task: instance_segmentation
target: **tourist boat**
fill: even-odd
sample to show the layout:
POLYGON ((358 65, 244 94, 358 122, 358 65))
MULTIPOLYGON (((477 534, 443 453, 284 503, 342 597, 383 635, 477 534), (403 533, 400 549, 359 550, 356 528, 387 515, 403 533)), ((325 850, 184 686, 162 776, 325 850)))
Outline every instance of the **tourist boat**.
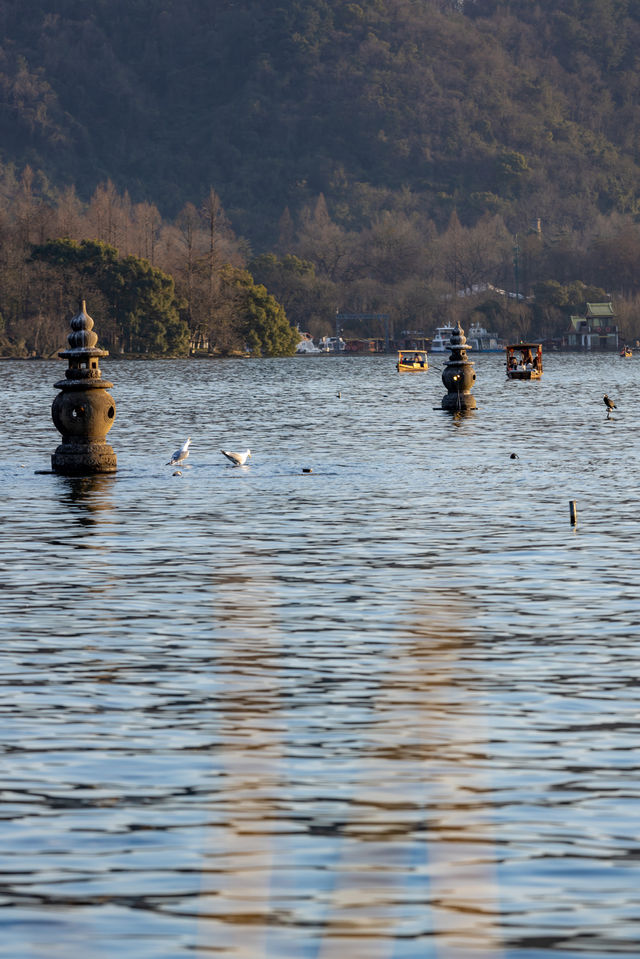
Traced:
POLYGON ((428 370, 428 366, 427 353, 422 350, 404 350, 398 351, 398 360, 396 364, 396 369, 400 372, 415 372, 428 370))
POLYGON ((316 346, 310 333, 299 331, 301 338, 296 348, 296 354, 299 355, 319 354, 321 353, 320 349, 316 346))
POLYGON ((625 346, 621 351, 619 355, 624 358, 628 358, 633 356, 633 352, 631 348, 625 346))
POLYGON ((319 348, 322 353, 340 353, 346 351, 346 342, 341 336, 324 336, 320 338, 319 344, 319 348))
POLYGON ((505 347, 504 341, 501 342, 497 333, 487 331, 484 327, 477 323, 472 323, 466 335, 468 347, 472 349, 475 353, 501 353, 505 347))
POLYGON ((430 352, 433 353, 444 353, 450 351, 450 338, 454 331, 454 327, 450 324, 437 327, 431 343, 430 352))
POLYGON ((506 346, 506 374, 508 379, 532 380, 541 378, 543 370, 542 357, 542 345, 538 343, 520 343, 506 346))

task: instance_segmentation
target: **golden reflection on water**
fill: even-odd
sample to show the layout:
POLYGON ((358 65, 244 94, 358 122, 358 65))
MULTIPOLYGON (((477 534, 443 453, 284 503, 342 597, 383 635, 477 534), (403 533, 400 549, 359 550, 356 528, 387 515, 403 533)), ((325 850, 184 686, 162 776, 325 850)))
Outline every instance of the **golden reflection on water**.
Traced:
POLYGON ((399 808, 405 800, 422 805, 427 823, 422 859, 413 869, 424 876, 422 903, 433 937, 433 955, 439 959, 468 959, 469 954, 497 959, 501 956, 497 883, 492 857, 493 839, 489 814, 474 798, 487 794, 488 785, 477 757, 487 736, 486 726, 462 684, 456 681, 458 656, 465 634, 461 627, 468 613, 458 595, 452 591, 427 606, 416 602, 393 640, 393 666, 376 704, 379 714, 375 734, 389 763, 413 767, 400 779, 389 769, 386 783, 362 792, 354 801, 370 814, 358 823, 360 842, 351 844, 338 867, 331 913, 318 959, 393 959, 395 940, 383 917, 385 906, 404 897, 392 864, 403 856, 393 848, 405 840, 404 830, 379 832, 379 823, 398 822, 399 808), (361 930, 358 940, 340 938, 340 929, 361 930), (367 828, 381 841, 373 844, 366 837, 367 828))
MULTIPOLYGON (((417 949, 423 952, 426 935, 433 959, 468 959, 468 955, 500 959, 499 911, 491 814, 484 801, 489 792, 485 768, 486 723, 459 673, 460 651, 472 638, 465 624, 469 611, 456 593, 445 591, 431 603, 410 606, 395 635, 389 637, 387 669, 374 702, 370 704, 372 721, 356 768, 351 767, 351 788, 348 805, 352 817, 340 831, 340 853, 333 865, 330 888, 314 894, 322 900, 324 919, 318 932, 317 959, 392 959, 405 901, 420 918, 417 949)), ((278 665, 279 644, 278 601, 274 585, 238 572, 216 578, 216 608, 221 627, 235 639, 224 662, 225 704, 219 711, 234 717, 221 756, 222 801, 230 810, 225 830, 211 841, 209 852, 215 863, 225 865, 223 883, 216 897, 201 897, 201 949, 213 948, 238 959, 275 959, 273 883, 279 855, 276 798, 288 796, 283 746, 288 731, 278 665), (253 669, 244 656, 234 664, 234 650, 260 647, 253 669), (252 719, 244 728, 237 717, 244 710, 252 719)))
POLYGON ((214 933, 209 923, 203 921, 197 937, 200 949, 217 951, 221 947, 238 959, 257 959, 270 955, 267 938, 271 914, 271 878, 277 852, 277 838, 270 833, 268 824, 273 818, 272 797, 287 786, 280 786, 282 745, 287 723, 279 718, 278 666, 267 667, 263 660, 270 654, 278 655, 278 603, 271 583, 262 583, 258 602, 256 577, 238 568, 231 573, 216 575, 215 612, 218 627, 234 639, 229 648, 229 655, 221 658, 225 680, 219 712, 222 717, 229 716, 229 729, 217 758, 222 782, 220 801, 228 807, 227 823, 222 836, 212 837, 205 855, 217 869, 223 863, 224 877, 217 896, 209 898, 206 893, 201 897, 200 913, 203 918, 212 916, 224 922, 226 930, 222 943, 218 925, 214 933), (248 670, 245 656, 235 658, 237 650, 246 647, 260 645, 261 651, 259 665, 248 670), (251 727, 243 726, 242 715, 251 714, 251 727), (256 713, 263 716, 258 730, 255 723, 256 713))

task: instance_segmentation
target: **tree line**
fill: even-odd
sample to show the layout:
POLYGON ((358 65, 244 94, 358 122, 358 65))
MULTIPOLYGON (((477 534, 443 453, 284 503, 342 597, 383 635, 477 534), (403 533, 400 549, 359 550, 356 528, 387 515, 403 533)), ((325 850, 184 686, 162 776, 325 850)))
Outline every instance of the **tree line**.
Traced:
POLYGON ((163 220, 154 204, 133 204, 127 194, 120 195, 110 181, 98 187, 87 205, 81 202, 72 187, 56 195, 45 194, 28 166, 14 183, 6 184, 0 196, 0 356, 51 356, 64 345, 70 316, 77 311, 79 299, 85 299, 96 321, 101 343, 116 354, 141 355, 231 354, 248 352, 258 355, 286 355, 294 352, 299 336, 289 323, 281 304, 248 273, 243 243, 233 235, 216 194, 212 189, 198 208, 188 203, 172 223, 163 220))
MULTIPOLYGON (((300 329, 318 336, 335 332, 335 313, 390 314, 393 331, 420 330, 428 335, 442 322, 460 320, 464 328, 476 320, 505 337, 559 337, 568 329, 569 315, 584 310, 586 302, 613 299, 624 339, 640 339, 640 226, 630 214, 599 215, 582 230, 548 233, 538 220, 514 235, 499 214, 486 214, 472 225, 464 225, 454 210, 444 228, 411 210, 379 213, 362 230, 345 228, 322 194, 295 217, 285 208, 277 226, 278 238, 273 250, 254 255, 247 240, 235 234, 214 188, 198 205, 187 203, 173 220, 163 219, 154 204, 133 202, 108 181, 98 186, 87 204, 81 201, 72 187, 53 194, 28 167, 10 183, 5 177, 0 193, 0 356, 51 356, 64 345, 70 316, 76 311, 79 297, 86 299, 104 345, 113 352, 130 355, 220 355, 248 351, 258 355, 287 355, 294 351, 300 329)), ((373 321, 349 321, 344 337, 383 336, 385 331, 373 321)))
MULTIPOLYGON (((584 313, 587 303, 613 300, 622 337, 630 341, 640 338, 640 226, 631 214, 596 215, 582 230, 546 232, 544 223, 536 219, 514 235, 499 214, 485 214, 472 225, 463 225, 455 209, 441 230, 434 221, 413 212, 386 212, 373 218, 371 224, 362 230, 348 230, 330 215, 325 198, 321 196, 294 220, 285 210, 275 251, 253 258, 250 269, 258 281, 265 284, 285 306, 290 321, 317 334, 332 332, 331 324, 336 312, 390 314, 396 335, 407 329, 431 333, 436 325, 459 320, 465 328, 476 321, 507 338, 561 339, 568 330, 570 315, 584 313)), ((368 322, 345 327, 344 336, 383 335, 384 331, 368 322)))

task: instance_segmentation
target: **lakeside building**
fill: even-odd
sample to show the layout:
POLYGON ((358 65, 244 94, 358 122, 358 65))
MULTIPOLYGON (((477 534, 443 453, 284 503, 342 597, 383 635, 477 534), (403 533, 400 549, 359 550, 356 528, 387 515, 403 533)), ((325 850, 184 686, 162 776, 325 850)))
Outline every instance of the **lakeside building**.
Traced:
POLYGON ((564 338, 564 344, 568 349, 590 351, 606 351, 619 350, 619 335, 618 326, 615 322, 615 311, 611 302, 604 303, 587 303, 585 316, 570 316, 571 325, 564 338))

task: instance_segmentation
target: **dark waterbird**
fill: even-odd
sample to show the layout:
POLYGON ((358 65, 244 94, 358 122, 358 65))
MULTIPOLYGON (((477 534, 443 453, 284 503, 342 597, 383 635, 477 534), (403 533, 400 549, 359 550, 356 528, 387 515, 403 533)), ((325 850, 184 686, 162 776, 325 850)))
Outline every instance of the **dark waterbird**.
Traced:
POLYGON ((610 414, 612 410, 617 408, 615 403, 609 398, 606 393, 603 398, 603 401, 607 409, 607 418, 610 418, 610 414))

